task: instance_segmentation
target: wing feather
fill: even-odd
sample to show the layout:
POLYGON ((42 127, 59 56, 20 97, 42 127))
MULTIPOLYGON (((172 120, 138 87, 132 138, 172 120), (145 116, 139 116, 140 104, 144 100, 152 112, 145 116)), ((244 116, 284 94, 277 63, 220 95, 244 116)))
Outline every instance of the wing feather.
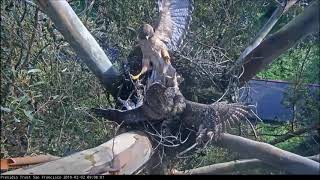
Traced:
POLYGON ((166 42, 168 48, 172 51, 176 51, 182 43, 189 28, 191 21, 191 17, 193 9, 193 0, 158 0, 159 14, 159 18, 158 25, 155 31, 155 35, 159 37, 162 41, 166 42))

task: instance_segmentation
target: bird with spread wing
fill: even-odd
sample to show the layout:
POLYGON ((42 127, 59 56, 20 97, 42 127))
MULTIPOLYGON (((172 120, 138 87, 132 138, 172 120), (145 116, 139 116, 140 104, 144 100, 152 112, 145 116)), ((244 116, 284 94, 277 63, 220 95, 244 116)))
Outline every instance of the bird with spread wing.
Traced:
POLYGON ((140 28, 138 36, 139 44, 141 48, 143 56, 142 61, 142 68, 139 74, 135 75, 136 76, 131 75, 132 79, 135 80, 139 79, 140 76, 146 72, 151 69, 160 73, 165 73, 167 68, 170 63, 170 56, 168 51, 176 51, 181 44, 186 34, 190 24, 191 20, 191 16, 193 9, 193 4, 192 0, 158 0, 159 14, 158 26, 154 29, 150 24, 145 24, 140 28))
MULTIPOLYGON (((239 123, 243 120, 249 123, 251 122, 246 117, 250 115, 250 110, 244 105, 236 103, 230 104, 223 102, 217 102, 209 105, 192 102, 185 99, 177 86, 169 87, 164 86, 154 83, 153 86, 150 86, 144 97, 139 93, 142 98, 138 99, 143 101, 137 105, 130 103, 132 105, 124 105, 127 110, 107 109, 93 108, 91 111, 98 115, 120 123, 132 124, 145 121, 161 120, 165 123, 171 121, 173 116, 177 115, 177 111, 181 111, 180 114, 185 123, 190 127, 196 127, 198 133, 197 144, 199 144, 205 139, 217 138, 226 128, 239 123)), ((193 4, 192 0, 158 0, 159 12, 159 20, 155 30, 151 25, 147 24, 142 25, 138 34, 139 44, 142 54, 142 70, 135 76, 131 76, 133 80, 137 80, 143 74, 151 69, 163 74, 170 63, 170 56, 169 51, 177 51, 183 40, 188 30, 191 20, 191 16, 193 9, 193 4)), ((141 59, 141 53, 135 50, 129 55, 131 62, 135 62, 132 59, 141 59)), ((131 94, 127 101, 130 101, 131 94)))

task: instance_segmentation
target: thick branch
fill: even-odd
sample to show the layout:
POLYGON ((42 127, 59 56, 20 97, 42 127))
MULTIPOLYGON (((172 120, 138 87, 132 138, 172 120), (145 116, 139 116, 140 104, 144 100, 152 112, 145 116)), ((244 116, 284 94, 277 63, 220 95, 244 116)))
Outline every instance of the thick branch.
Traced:
MULTIPOLYGON (((245 168, 247 169, 256 168, 256 167, 265 165, 266 164, 262 161, 258 159, 245 159, 241 160, 238 160, 227 162, 215 164, 198 168, 182 171, 178 171, 172 172, 177 175, 179 174, 182 175, 182 174, 199 175, 204 175, 223 174, 230 173, 240 168, 245 168)), ((313 160, 319 162, 319 155, 316 155, 312 156, 306 157, 313 160)))
POLYGON ((80 58, 84 61, 94 74, 98 77, 108 90, 115 94, 116 85, 115 84, 120 76, 119 72, 115 69, 103 50, 99 45, 94 38, 86 28, 70 6, 66 0, 52 1, 41 0, 37 0, 37 2, 40 6, 42 10, 44 10, 54 23, 57 28, 74 50, 80 58))
POLYGON ((274 60, 286 51, 292 47, 298 42, 302 39, 309 34, 319 31, 319 1, 315 0, 309 7, 304 10, 304 12, 292 20, 286 25, 278 31, 265 40, 255 49, 249 53, 244 60, 244 73, 240 79, 242 83, 249 81, 252 78, 258 73, 265 68, 274 60))
POLYGON ((306 158, 293 153, 282 150, 269 144, 255 141, 241 137, 224 133, 221 137, 219 144, 224 147, 246 155, 248 155, 254 158, 257 158, 272 166, 276 167, 276 168, 284 170, 292 174, 320 174, 320 164, 316 162, 306 158))
POLYGON ((263 164, 262 161, 261 161, 257 159, 246 159, 242 160, 238 160, 222 163, 215 164, 198 168, 182 171, 180 171, 172 172, 177 175, 187 174, 194 175, 206 175, 223 174, 232 172, 236 170, 237 168, 242 167, 250 168, 254 168, 263 164))
POLYGON ((23 169, 23 168, 3 173, 3 175, 14 175, 31 174, 35 175, 46 174, 77 174, 81 175, 90 174, 109 174, 112 172, 117 172, 117 174, 131 174, 135 172, 148 161, 152 153, 152 146, 147 136, 138 132, 129 132, 120 135, 97 147, 79 152, 69 156, 34 167, 27 169, 23 169))
POLYGON ((320 163, 320 154, 312 156, 310 156, 308 158, 318 162, 320 163))

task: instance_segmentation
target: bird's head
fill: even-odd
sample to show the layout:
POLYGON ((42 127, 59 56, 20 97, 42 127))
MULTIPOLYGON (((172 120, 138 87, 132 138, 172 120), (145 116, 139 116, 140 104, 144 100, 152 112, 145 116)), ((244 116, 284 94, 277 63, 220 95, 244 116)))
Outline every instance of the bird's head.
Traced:
POLYGON ((152 37, 154 34, 154 30, 152 26, 148 24, 145 24, 141 26, 139 30, 138 38, 141 40, 147 40, 151 38, 152 38, 152 37))

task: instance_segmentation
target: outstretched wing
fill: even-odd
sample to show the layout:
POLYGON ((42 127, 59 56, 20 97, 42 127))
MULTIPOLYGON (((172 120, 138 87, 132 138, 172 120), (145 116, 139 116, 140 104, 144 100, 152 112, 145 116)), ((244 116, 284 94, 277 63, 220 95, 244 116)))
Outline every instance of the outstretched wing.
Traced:
POLYGON ((251 112, 250 107, 247 106, 239 103, 235 103, 229 104, 225 102, 217 102, 213 104, 212 103, 213 108, 217 111, 218 117, 223 129, 224 129, 223 132, 228 126, 230 127, 241 122, 245 122, 249 124, 252 129, 255 136, 256 136, 255 130, 253 126, 249 120, 248 121, 248 117, 252 116, 251 112))
POLYGON ((181 44, 189 28, 191 21, 191 17, 193 9, 193 0, 158 0, 159 14, 159 19, 158 24, 155 30, 155 36, 158 36, 162 41, 166 42, 168 48, 172 51, 176 51, 181 44))

